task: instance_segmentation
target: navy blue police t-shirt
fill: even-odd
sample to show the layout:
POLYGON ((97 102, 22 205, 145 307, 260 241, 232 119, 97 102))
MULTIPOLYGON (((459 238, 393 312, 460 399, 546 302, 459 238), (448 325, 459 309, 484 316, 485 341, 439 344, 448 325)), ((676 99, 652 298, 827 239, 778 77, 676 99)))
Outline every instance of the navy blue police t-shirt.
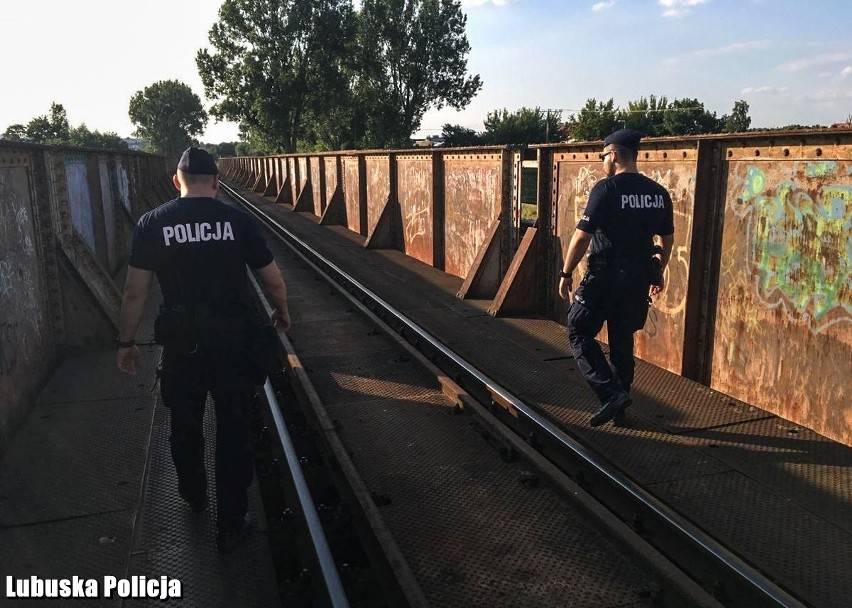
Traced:
POLYGON ((593 234, 590 252, 603 255, 608 261, 628 261, 648 257, 651 253, 654 235, 667 236, 674 233, 672 200, 666 189, 653 180, 639 173, 620 173, 596 183, 590 194, 588 204, 577 226, 580 230, 593 234))
POLYGON ((190 197, 174 199, 143 215, 135 227, 129 261, 130 266, 155 272, 161 287, 164 306, 208 304, 213 309, 224 313, 244 311, 250 301, 249 285, 246 273, 246 265, 254 269, 262 268, 274 260, 257 222, 245 212, 208 197, 190 197))

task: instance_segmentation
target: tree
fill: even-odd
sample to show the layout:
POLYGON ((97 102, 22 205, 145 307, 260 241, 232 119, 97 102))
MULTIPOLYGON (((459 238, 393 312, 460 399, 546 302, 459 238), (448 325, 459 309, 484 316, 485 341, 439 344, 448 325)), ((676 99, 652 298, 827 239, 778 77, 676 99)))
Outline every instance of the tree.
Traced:
POLYGON ((7 140, 20 141, 27 139, 26 128, 23 124, 14 124, 7 127, 6 131, 2 134, 2 138, 7 140))
POLYGON ((167 156, 176 156, 192 143, 192 136, 202 133, 208 118, 199 98, 188 85, 176 80, 165 80, 156 82, 133 95, 129 105, 129 117, 137 127, 133 135, 147 140, 153 149, 167 156))
POLYGON ((379 147, 408 145, 411 134, 419 128, 424 113, 431 108, 439 109, 446 106, 463 109, 483 85, 478 75, 467 76, 467 58, 470 48, 465 30, 467 19, 458 0, 363 0, 357 23, 358 70, 355 91, 364 113, 364 132, 361 140, 369 147, 379 147))
POLYGON ((70 127, 66 111, 63 105, 52 101, 49 115, 44 115, 38 116, 29 121, 26 127, 26 139, 34 143, 39 143, 53 145, 67 144, 69 139, 70 127))
POLYGON ((749 104, 743 100, 735 101, 731 114, 723 116, 720 121, 723 125, 724 131, 729 133, 736 132, 743 132, 748 131, 752 120, 748 114, 749 108, 749 104))
POLYGON ((444 146, 451 147, 459 147, 480 146, 484 144, 485 140, 483 134, 478 133, 472 129, 467 128, 460 125, 453 125, 448 123, 443 125, 441 137, 444 139, 444 146))
POLYGON ((615 130, 623 126, 617 114, 614 104, 614 100, 610 98, 607 102, 598 102, 593 98, 589 98, 576 117, 572 114, 569 118, 567 128, 569 134, 575 139, 581 141, 590 141, 601 140, 615 130))
POLYGON ((628 102, 627 109, 618 111, 618 118, 625 128, 631 128, 649 137, 664 135, 665 131, 663 123, 663 112, 668 106, 668 99, 664 96, 658 98, 652 94, 649 98, 642 97, 638 100, 628 102))
POLYGON ((705 110, 703 104, 696 99, 683 98, 674 100, 663 113, 663 124, 666 134, 673 135, 689 135, 720 132, 722 126, 715 114, 705 110))
POLYGON ((207 96, 217 101, 210 110, 213 115, 240 123, 242 131, 253 139, 252 146, 268 152, 293 152, 304 133, 305 111, 312 104, 322 107, 331 102, 324 96, 331 90, 338 94, 345 46, 351 38, 353 18, 352 0, 225 0, 219 11, 219 20, 208 33, 212 49, 200 49, 195 58, 207 96))
POLYGON ((558 112, 544 111, 539 108, 529 108, 523 107, 512 113, 505 109, 492 111, 487 116, 484 122, 485 129, 484 136, 488 144, 527 144, 544 143, 550 139, 557 139, 558 112))
POLYGON ((102 133, 97 130, 90 131, 84 123, 70 129, 68 143, 74 146, 92 148, 125 150, 129 147, 124 140, 114 132, 108 132, 102 133))

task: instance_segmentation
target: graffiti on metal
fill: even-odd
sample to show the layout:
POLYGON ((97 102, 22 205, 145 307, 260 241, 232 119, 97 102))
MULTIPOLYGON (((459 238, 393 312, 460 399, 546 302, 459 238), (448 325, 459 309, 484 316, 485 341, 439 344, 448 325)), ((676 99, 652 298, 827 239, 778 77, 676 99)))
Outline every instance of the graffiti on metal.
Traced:
POLYGON ((397 195, 401 210, 403 233, 403 252, 430 265, 434 263, 433 216, 433 184, 432 157, 428 155, 397 156, 398 178, 399 183, 397 195))
POLYGON ((803 172, 806 179, 821 181, 810 190, 790 178, 771 184, 764 170, 756 165, 747 165, 741 179, 739 196, 731 201, 733 214, 745 224, 746 239, 745 260, 754 282, 755 297, 760 304, 769 308, 778 308, 791 321, 804 323, 816 334, 835 324, 852 322, 852 291, 849 286, 852 261, 852 185, 836 182, 847 170, 842 171, 835 161, 804 162, 803 172))
POLYGON ((758 406, 852 446, 852 405, 849 401, 850 389, 849 361, 852 356, 852 291, 850 287, 850 261, 852 257, 852 184, 849 161, 814 159, 780 161, 744 160, 728 163, 724 232, 722 236, 711 387, 758 406))
POLYGON ((124 165, 122 160, 118 159, 116 161, 116 179, 118 194, 121 202, 125 209, 129 212, 131 211, 130 204, 130 183, 127 170, 124 165))
POLYGON ((4 311, 0 317, 0 376, 10 375, 18 368, 28 364, 38 353, 44 322, 44 313, 40 304, 39 273, 39 264, 29 190, 28 170, 23 167, 0 168, 0 310, 4 311))
POLYGON ((491 160, 475 160, 463 157, 445 157, 444 164, 445 198, 445 249, 445 272, 461 277, 465 277, 473 264, 480 247, 487 237, 489 226, 499 216, 502 193, 502 166, 501 155, 488 155, 491 160))
POLYGON ((368 236, 372 234, 390 195, 390 156, 366 156, 365 160, 367 188, 367 208, 368 236))
POLYGON ((67 153, 65 157, 65 168, 68 191, 68 199, 71 210, 72 225, 93 253, 96 251, 96 245, 94 229, 93 211, 91 207, 91 199, 88 181, 87 160, 86 155, 67 153))

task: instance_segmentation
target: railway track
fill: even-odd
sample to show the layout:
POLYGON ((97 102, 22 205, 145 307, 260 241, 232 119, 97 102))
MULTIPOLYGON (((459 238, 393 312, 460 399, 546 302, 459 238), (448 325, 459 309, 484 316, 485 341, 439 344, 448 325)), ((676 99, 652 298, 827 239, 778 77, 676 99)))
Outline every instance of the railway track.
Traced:
MULTIPOLYGON (((418 397, 437 400, 435 391, 446 400, 438 408, 468 415, 476 432, 497 448, 505 462, 522 462, 534 471, 520 483, 534 486, 540 476, 548 481, 546 485, 588 519, 595 530, 602 530, 643 572, 638 579, 652 579, 653 585, 639 583, 633 599, 651 605, 684 606, 798 606, 802 604, 755 569, 642 489, 600 456, 439 341, 346 272, 317 253, 312 247, 285 229, 259 207, 223 183, 223 191, 257 217, 280 238, 292 258, 304 267, 305 274, 318 273, 334 286, 324 288, 350 312, 361 311, 369 326, 381 328, 396 350, 406 353, 405 357, 432 378, 433 392, 418 397)), ((363 479, 338 433, 340 423, 333 403, 328 409, 313 387, 312 377, 324 375, 300 358, 301 343, 285 341, 291 380, 303 403, 308 405, 326 448, 334 455, 339 481, 349 480, 348 499, 359 506, 362 519, 375 534, 363 540, 374 561, 384 564, 383 584, 391 604, 427 605, 435 599, 408 566, 405 555, 409 554, 397 544, 381 510, 385 496, 367 488, 383 485, 379 478, 363 479)), ((350 418, 343 424, 344 432, 355 422, 350 418)), ((323 361, 320 357, 308 355, 308 361, 323 361)), ((362 456, 355 450, 355 461, 362 456)))

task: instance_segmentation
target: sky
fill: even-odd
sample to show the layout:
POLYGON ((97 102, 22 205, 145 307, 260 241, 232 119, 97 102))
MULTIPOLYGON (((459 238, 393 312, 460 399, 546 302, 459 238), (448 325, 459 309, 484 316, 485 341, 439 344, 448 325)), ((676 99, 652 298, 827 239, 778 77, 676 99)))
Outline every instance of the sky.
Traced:
MULTIPOLYGON (((852 113, 852 2, 843 0, 462 0, 468 18, 469 72, 481 76, 484 87, 465 109, 428 110, 416 136, 438 135, 446 122, 482 131, 484 118, 493 110, 533 107, 563 111, 563 119, 578 111, 589 98, 615 101, 616 107, 648 95, 696 98, 719 115, 730 113, 736 100, 748 101, 753 127, 823 124, 846 121, 852 113)), ((51 102, 63 103, 72 127, 84 122, 89 128, 130 136, 134 128, 126 112, 132 94, 159 80, 177 79, 189 85, 209 109, 195 63, 196 51, 209 46, 208 32, 216 21, 221 0, 118 2, 111 0, 1 0, 0 5, 0 53, 4 85, 0 98, 0 129, 48 113, 51 102)), ((211 119, 200 141, 207 143, 237 140, 237 125, 211 119)))

